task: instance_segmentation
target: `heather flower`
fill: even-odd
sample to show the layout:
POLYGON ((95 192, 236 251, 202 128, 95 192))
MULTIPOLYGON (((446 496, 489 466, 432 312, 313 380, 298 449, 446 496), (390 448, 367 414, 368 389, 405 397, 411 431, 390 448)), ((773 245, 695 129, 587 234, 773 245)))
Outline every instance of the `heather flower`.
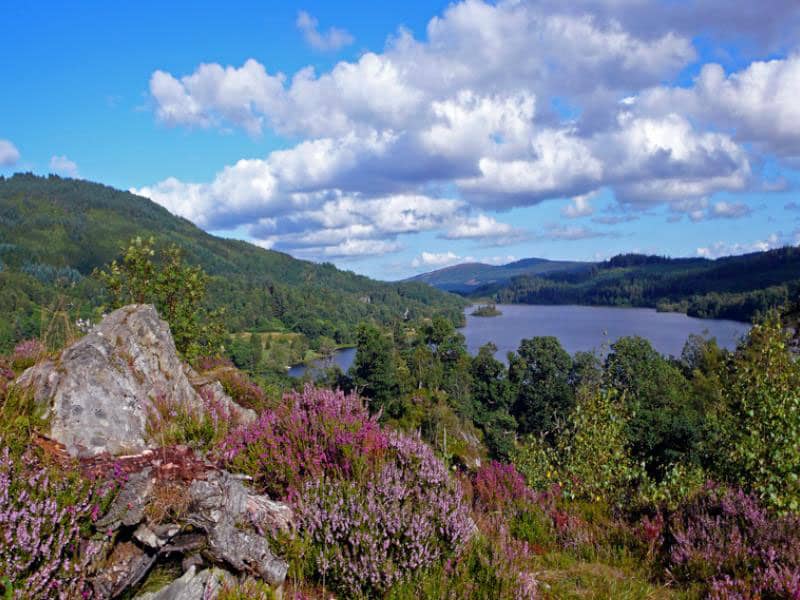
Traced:
POLYGON ((709 582, 709 592, 712 598, 740 598, 761 597, 800 598, 800 518, 796 516, 777 516, 771 513, 761 504, 756 496, 737 489, 727 489, 709 482, 702 492, 686 502, 668 518, 664 535, 664 553, 667 570, 677 581, 692 582, 709 582))
POLYGON ((90 592, 84 579, 83 571, 94 555, 91 549, 81 552, 79 529, 81 525, 91 520, 94 506, 94 495, 89 491, 78 491, 76 500, 63 506, 57 501, 58 497, 75 496, 76 491, 69 483, 52 478, 47 471, 28 455, 15 460, 5 446, 0 452, 0 574, 9 581, 14 598, 38 599, 88 597, 90 592))
POLYGON ((283 498, 299 491, 307 480, 330 476, 353 477, 379 459, 387 444, 387 437, 380 427, 375 416, 370 416, 359 396, 317 388, 309 385, 300 393, 287 394, 282 404, 275 409, 264 411, 254 423, 233 432, 220 445, 218 453, 224 463, 231 469, 253 476, 255 483, 275 496, 283 498))
POLYGON ((328 583, 349 597, 381 595, 402 579, 460 550, 473 533, 474 527, 457 481, 451 480, 445 466, 434 455, 430 447, 417 438, 389 431, 386 437, 387 449, 386 459, 361 481, 327 477, 307 482, 295 503, 299 527, 315 544, 317 569, 328 583))
POLYGON ((491 511, 496 510, 507 510, 512 506, 534 501, 535 494, 526 484, 524 477, 517 470, 513 464, 504 464, 496 461, 492 461, 486 465, 481 467, 476 474, 473 487, 476 501, 480 508, 491 511))
POLYGON ((38 359, 45 353, 45 349, 42 343, 35 339, 29 339, 21 342, 16 345, 11 356, 11 363, 13 368, 18 371, 23 370, 35 364, 38 359))

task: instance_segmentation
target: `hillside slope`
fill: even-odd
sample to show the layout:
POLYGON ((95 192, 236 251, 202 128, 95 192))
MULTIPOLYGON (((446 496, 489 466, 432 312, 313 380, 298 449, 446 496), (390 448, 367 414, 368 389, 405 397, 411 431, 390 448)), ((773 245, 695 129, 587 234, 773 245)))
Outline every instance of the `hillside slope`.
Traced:
POLYGON ((354 328, 361 319, 388 323, 398 319, 443 313, 457 320, 461 315, 462 300, 421 283, 383 283, 325 264, 299 260, 279 252, 265 250, 245 242, 214 237, 146 198, 98 184, 80 180, 19 174, 9 178, 0 178, 0 347, 39 332, 42 308, 52 307, 59 297, 84 316, 102 302, 102 289, 90 276, 92 270, 119 257, 121 248, 134 236, 155 236, 157 244, 174 243, 182 248, 189 263, 201 265, 212 277, 210 295, 213 307, 226 307, 228 329, 264 331, 285 329, 302 333, 314 338, 324 334, 343 344, 352 340, 354 328))
POLYGON ((493 296, 498 302, 540 304, 573 304, 655 307, 664 310, 678 310, 692 316, 749 320, 758 313, 783 304, 796 293, 800 282, 800 248, 787 247, 779 249, 711 260, 702 258, 670 258, 632 254, 618 256, 580 272, 557 272, 536 276, 520 276, 505 284, 483 286, 474 290, 473 295, 493 296))
POLYGON ((555 261, 539 258, 529 258, 503 265, 491 265, 483 263, 464 263, 417 275, 407 280, 423 282, 443 290, 463 294, 470 294, 482 286, 501 286, 510 282, 512 278, 520 276, 544 275, 557 272, 573 272, 591 269, 592 263, 568 261, 555 261))

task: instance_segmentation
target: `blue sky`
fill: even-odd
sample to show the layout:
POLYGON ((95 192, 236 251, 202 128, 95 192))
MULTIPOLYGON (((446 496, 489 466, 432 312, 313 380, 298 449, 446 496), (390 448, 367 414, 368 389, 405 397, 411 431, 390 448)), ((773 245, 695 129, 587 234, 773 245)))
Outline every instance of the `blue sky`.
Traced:
POLYGON ((504 262, 529 256, 593 260, 626 251, 713 257, 800 242, 800 5, 787 0, 753 3, 622 0, 541 1, 536 2, 278 3, 80 3, 6 3, 0 28, 0 59, 6 84, 0 98, 0 174, 28 171, 76 176, 139 192, 211 231, 388 280, 466 260, 504 262))

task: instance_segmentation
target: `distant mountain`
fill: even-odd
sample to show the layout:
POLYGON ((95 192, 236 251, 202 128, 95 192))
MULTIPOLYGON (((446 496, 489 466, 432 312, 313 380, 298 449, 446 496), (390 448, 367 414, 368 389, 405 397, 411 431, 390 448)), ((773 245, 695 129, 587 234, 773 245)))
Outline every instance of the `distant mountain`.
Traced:
POLYGON ((355 326, 363 319, 388 324, 396 320, 442 313, 459 320, 464 301, 418 282, 402 283, 379 282, 333 266, 295 259, 287 254, 263 249, 249 243, 214 237, 148 199, 95 183, 80 180, 19 174, 9 178, 0 177, 0 351, 19 338, 40 334, 42 311, 53 306, 59 298, 77 313, 88 314, 103 301, 103 289, 90 275, 94 268, 103 266, 120 255, 120 250, 134 236, 155 237, 157 244, 175 243, 182 248, 189 263, 201 265, 212 277, 210 294, 212 306, 226 307, 227 325, 231 331, 263 331, 286 330, 306 334, 311 340, 325 334, 341 343, 352 342, 355 326))
POLYGON ((773 250, 711 260, 703 258, 672 258, 634 254, 619 255, 586 269, 522 275, 502 284, 488 284, 471 291, 474 296, 489 296, 502 303, 551 304, 570 304, 653 307, 661 310, 685 312, 691 316, 714 318, 726 318, 747 321, 766 310, 783 305, 789 300, 796 297, 800 288, 800 248, 786 247, 773 250))
POLYGON ((594 263, 569 261, 555 261, 539 258, 527 258, 500 266, 481 263, 462 263, 415 276, 407 280, 424 282, 442 290, 466 295, 471 294, 480 288, 499 287, 509 283, 513 277, 528 275, 543 275, 559 272, 578 272, 590 269, 594 263))
POLYGON ((599 263, 559 261, 531 258, 500 266, 477 263, 460 264, 419 275, 411 279, 474 298, 489 297, 499 303, 548 304, 571 304, 650 307, 662 310, 684 312, 692 316, 712 318, 725 318, 748 321, 758 314, 784 304, 800 292, 800 248, 786 247, 780 249, 719 258, 714 260, 703 258, 680 258, 635 254, 623 254, 599 263))

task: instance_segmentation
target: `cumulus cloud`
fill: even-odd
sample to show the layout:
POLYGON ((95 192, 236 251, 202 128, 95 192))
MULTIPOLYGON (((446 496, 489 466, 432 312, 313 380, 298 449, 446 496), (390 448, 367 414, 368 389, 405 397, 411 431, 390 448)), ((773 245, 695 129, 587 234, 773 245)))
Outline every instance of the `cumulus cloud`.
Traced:
POLYGON ((16 164, 20 157, 20 154, 14 144, 9 141, 4 139, 0 139, 0 166, 12 166, 16 164))
POLYGON ((505 245, 520 241, 525 238, 526 234, 523 230, 514 227, 509 224, 500 222, 493 218, 484 214, 479 214, 474 217, 464 218, 448 228, 441 237, 448 239, 467 239, 480 240, 495 245, 505 245))
POLYGON ((765 251, 781 247, 789 242, 779 233, 772 233, 764 239, 749 243, 731 243, 720 241, 708 246, 697 248, 697 255, 706 258, 717 258, 723 256, 742 254, 754 252, 765 251))
POLYGON ((594 213, 594 209, 591 204, 591 198, 597 194, 585 194, 573 197, 568 205, 561 210, 561 214, 567 218, 573 219, 592 215, 594 213))
POLYGON ((753 143, 780 157, 795 158, 800 156, 800 104, 797 100, 800 90, 800 55, 794 54, 786 58, 754 62, 741 70, 727 75, 720 64, 706 64, 689 88, 658 87, 643 92, 638 102, 640 109, 649 113, 679 110, 735 132, 735 138, 740 141, 753 143))
POLYGON ((438 268, 446 266, 463 262, 463 258, 450 251, 442 253, 427 252, 423 251, 420 255, 412 260, 412 267, 416 268, 421 266, 430 267, 436 267, 438 268))
POLYGON ((744 203, 740 202, 732 202, 720 201, 713 204, 710 211, 710 216, 714 218, 719 218, 736 219, 748 216, 752 213, 752 209, 744 203))
POLYGON ((555 241, 574 241, 592 238, 605 237, 611 237, 616 235, 608 232, 597 231, 583 226, 573 226, 557 224, 550 224, 545 227, 543 231, 536 236, 539 239, 555 241))
POLYGON ((49 169, 54 173, 71 177, 78 177, 78 167, 76 163, 64 155, 53 155, 49 162, 49 169))
MULTIPOLYGON (((761 151, 791 158, 800 150, 799 113, 800 59, 796 56, 753 63, 734 73, 725 73, 719 65, 706 65, 688 88, 664 85, 697 59, 691 18, 703 27, 713 27, 706 9, 632 0, 580 0, 576 3, 462 0, 430 20, 421 39, 400 28, 380 52, 368 52, 319 72, 310 66, 285 75, 251 58, 240 65, 202 64, 185 74, 154 71, 149 82, 156 119, 170 127, 237 129, 256 137, 269 130, 294 141, 288 147, 226 166, 209 181, 189 182, 171 178, 135 190, 206 228, 221 230, 244 226, 261 244, 309 256, 350 256, 398 250, 402 235, 434 230, 445 239, 472 239, 500 245, 524 239, 526 234, 487 213, 531 206, 553 198, 571 198, 561 215, 566 218, 591 217, 592 222, 610 226, 637 218, 643 210, 666 205, 674 219, 740 218, 750 214, 746 204, 714 199, 716 192, 739 192, 761 186, 751 164, 762 165, 761 151), (590 195, 603 187, 619 202, 620 213, 595 216, 590 195), (559 99, 574 109, 568 116, 552 108, 559 99), (452 191, 450 199, 429 197, 431 189, 452 191)), ((314 16, 301 11, 296 22, 312 46, 324 50, 342 46, 350 35, 334 28, 322 33, 314 16)), ((587 228, 561 226, 536 235, 543 239, 579 239, 603 234, 587 228)), ((751 9, 754 37, 779 34, 781 20, 751 9)), ((751 26, 720 0, 710 0, 720 10, 719 31, 751 26)))
POLYGON ((318 20, 305 11, 300 10, 296 20, 296 25, 303 34, 305 40, 312 48, 322 51, 333 51, 338 50, 353 43, 354 39, 352 35, 345 30, 334 27, 329 28, 327 32, 321 33, 318 28, 318 20))

